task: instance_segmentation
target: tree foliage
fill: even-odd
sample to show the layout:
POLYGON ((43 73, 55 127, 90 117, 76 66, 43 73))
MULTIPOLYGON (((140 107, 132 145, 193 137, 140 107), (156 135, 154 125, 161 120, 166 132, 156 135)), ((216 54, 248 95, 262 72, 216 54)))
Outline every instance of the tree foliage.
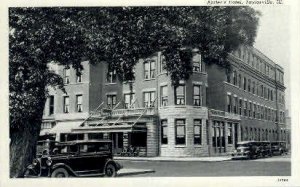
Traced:
POLYGON ((228 53, 238 48, 241 44, 252 45, 256 35, 259 13, 250 7, 113 7, 65 8, 58 7, 54 8, 9 8, 9 25, 10 29, 9 42, 9 53, 10 125, 11 150, 23 152, 26 158, 20 159, 11 154, 11 176, 20 176, 20 172, 24 169, 24 164, 32 158, 29 154, 34 152, 34 142, 37 138, 42 118, 42 113, 47 93, 47 86, 51 85, 63 88, 63 80, 46 66, 51 62, 71 66, 78 70, 82 69, 81 62, 83 58, 89 59, 91 63, 97 63, 101 61, 106 61, 111 69, 116 69, 119 77, 124 80, 134 80, 133 68, 140 58, 145 58, 158 51, 162 51, 166 58, 166 69, 169 74, 174 86, 178 84, 179 80, 188 79, 192 72, 191 60, 192 56, 191 49, 198 48, 206 63, 214 63, 226 68, 230 69, 230 64, 226 61, 228 53), (32 144, 24 147, 16 138, 20 138, 23 132, 27 136, 34 136, 33 140, 24 141, 23 144, 32 144), (18 162, 22 165, 17 167, 18 162))

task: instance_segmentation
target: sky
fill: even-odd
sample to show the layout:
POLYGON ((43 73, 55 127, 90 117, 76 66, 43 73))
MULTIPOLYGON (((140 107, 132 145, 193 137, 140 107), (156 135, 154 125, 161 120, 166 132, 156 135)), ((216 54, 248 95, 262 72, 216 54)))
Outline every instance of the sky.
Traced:
POLYGON ((289 18, 290 9, 289 6, 262 6, 258 7, 252 7, 255 9, 261 11, 262 15, 261 15, 258 29, 257 36, 254 46, 256 48, 262 52, 272 60, 283 67, 285 73, 284 78, 286 89, 285 95, 286 101, 286 108, 290 110, 290 69, 289 69, 291 61, 290 60, 290 50, 291 52, 290 45, 290 27, 291 29, 289 18))

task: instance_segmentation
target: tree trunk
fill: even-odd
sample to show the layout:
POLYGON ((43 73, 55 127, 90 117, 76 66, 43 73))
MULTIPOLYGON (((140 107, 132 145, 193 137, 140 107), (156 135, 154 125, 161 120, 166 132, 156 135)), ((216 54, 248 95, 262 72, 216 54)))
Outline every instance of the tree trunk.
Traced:
POLYGON ((26 168, 32 161, 35 156, 36 152, 36 143, 39 135, 40 129, 41 119, 40 120, 34 119, 36 120, 32 120, 24 121, 22 125, 26 128, 22 129, 23 130, 18 129, 10 132, 10 139, 11 137, 10 144, 10 177, 12 178, 16 178, 23 177, 26 168), (37 123, 37 121, 40 121, 40 123, 37 123))

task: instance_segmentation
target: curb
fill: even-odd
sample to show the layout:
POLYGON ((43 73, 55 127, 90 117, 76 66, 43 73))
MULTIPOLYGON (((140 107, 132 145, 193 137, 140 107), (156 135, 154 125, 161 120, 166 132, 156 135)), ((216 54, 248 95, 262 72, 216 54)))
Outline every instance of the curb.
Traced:
POLYGON ((122 172, 121 170, 118 172, 117 176, 122 176, 133 175, 142 174, 149 173, 153 173, 156 171, 152 169, 133 169, 131 170, 122 172))
POLYGON ((116 160, 123 161, 121 160, 130 161, 149 161, 172 162, 176 161, 183 162, 202 162, 218 162, 227 161, 231 160, 231 157, 226 158, 214 159, 208 159, 190 158, 146 158, 128 157, 123 157, 125 158, 119 157, 115 157, 114 160, 116 160))

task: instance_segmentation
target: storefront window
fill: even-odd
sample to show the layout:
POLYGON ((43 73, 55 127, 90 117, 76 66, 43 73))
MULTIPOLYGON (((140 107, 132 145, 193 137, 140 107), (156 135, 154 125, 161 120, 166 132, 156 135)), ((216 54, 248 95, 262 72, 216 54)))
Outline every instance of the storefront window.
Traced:
POLYGON ((202 144, 202 121, 201 119, 198 119, 194 120, 194 144, 202 144))
POLYGON ((168 144, 168 131, 167 120, 161 120, 161 144, 168 144))

